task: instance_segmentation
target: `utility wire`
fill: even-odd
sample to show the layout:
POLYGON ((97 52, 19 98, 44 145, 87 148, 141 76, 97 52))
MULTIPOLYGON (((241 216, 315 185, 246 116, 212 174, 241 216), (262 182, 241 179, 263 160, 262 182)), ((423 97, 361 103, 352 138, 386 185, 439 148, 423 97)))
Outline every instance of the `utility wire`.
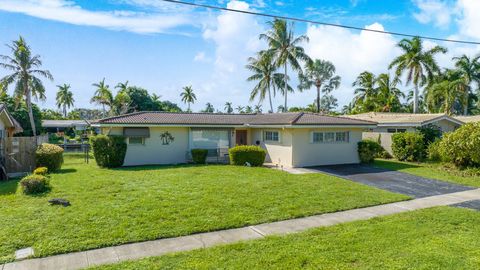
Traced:
POLYGON ((222 7, 204 4, 188 2, 177 0, 161 0, 161 1, 178 4, 217 10, 240 13, 271 18, 275 18, 287 20, 294 21, 309 23, 318 25, 322 25, 341 28, 365 31, 383 34, 388 34, 397 36, 408 37, 419 37, 423 39, 438 41, 457 43, 473 45, 480 45, 480 42, 472 41, 450 39, 438 38, 437 37, 425 36, 416 35, 397 32, 384 31, 352 26, 331 23, 323 22, 300 18, 294 17, 285 16, 281 16, 258 12, 241 10, 222 7))

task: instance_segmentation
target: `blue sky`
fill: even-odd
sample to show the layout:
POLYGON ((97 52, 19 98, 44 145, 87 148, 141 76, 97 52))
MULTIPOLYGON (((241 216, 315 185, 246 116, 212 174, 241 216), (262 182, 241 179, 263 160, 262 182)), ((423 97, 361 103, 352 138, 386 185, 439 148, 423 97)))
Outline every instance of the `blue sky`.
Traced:
MULTIPOLYGON (((129 81, 182 106, 179 95, 183 86, 192 85, 197 94, 198 100, 193 106, 193 110, 201 110, 208 101, 221 111, 226 100, 236 105, 254 105, 258 102, 249 103, 248 99, 252 84, 245 81, 249 73, 245 69, 246 59, 265 46, 257 36, 266 29, 265 19, 247 15, 229 13, 186 7, 154 0, 105 0, 101 1, 75 0, 0 0, 0 44, 9 43, 20 35, 24 36, 36 54, 40 54, 44 63, 44 68, 50 70, 55 78, 55 82, 45 82, 47 89, 47 100, 41 106, 55 109, 56 84, 70 83, 74 92, 77 107, 94 107, 88 102, 95 90, 91 84, 105 78, 112 89, 118 82, 129 81)), ((245 10, 252 10, 370 28, 423 35, 480 41, 480 0, 438 0, 370 1, 366 0, 320 1, 279 0, 225 1, 204 0, 203 3, 245 10)), ((332 94, 338 98, 340 107, 350 101, 353 96, 351 83, 361 71, 386 72, 389 61, 398 54, 395 44, 400 38, 392 36, 296 23, 296 33, 310 36, 310 42, 304 45, 311 57, 331 60, 337 67, 337 72, 342 78, 342 86, 332 94)), ((439 62, 444 66, 450 65, 449 57, 463 53, 472 55, 480 52, 478 46, 464 46, 440 43, 449 47, 449 54, 440 58, 439 62)), ((315 94, 313 90, 291 95, 289 106, 303 106, 314 101, 315 94)), ((0 46, 0 54, 9 54, 7 46, 0 46)), ((282 97, 277 96, 274 101, 275 106, 282 104, 282 97)), ((426 42, 430 47, 434 42, 426 42)), ((401 87, 406 91, 411 87, 401 87)))

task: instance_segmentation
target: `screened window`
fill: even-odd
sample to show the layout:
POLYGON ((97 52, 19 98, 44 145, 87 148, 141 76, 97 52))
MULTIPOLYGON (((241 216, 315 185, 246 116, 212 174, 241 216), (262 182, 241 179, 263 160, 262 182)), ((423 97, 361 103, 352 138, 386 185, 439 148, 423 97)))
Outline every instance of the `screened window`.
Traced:
POLYGON ((399 129, 391 128, 386 130, 388 131, 386 132, 391 133, 402 133, 406 132, 406 129, 399 129))
POLYGON ((144 143, 144 138, 142 137, 129 137, 129 144, 139 145, 143 145, 144 143))
POLYGON ((325 136, 325 142, 329 143, 334 142, 335 138, 335 133, 333 132, 326 132, 324 136, 325 136))
POLYGON ((336 142, 348 142, 348 137, 349 133, 347 132, 336 132, 335 139, 336 142))
POLYGON ((348 143, 349 141, 349 132, 312 132, 311 139, 312 143, 348 143))
POLYGON ((277 131, 265 131, 264 134, 264 140, 267 141, 273 141, 278 142, 279 140, 279 132, 277 131))
POLYGON ((324 139, 324 133, 318 132, 313 132, 312 139, 314 143, 323 143, 324 139))
POLYGON ((227 130, 210 130, 207 129, 203 130, 192 130, 192 149, 210 149, 229 148, 230 143, 229 138, 230 140, 230 132, 227 130))

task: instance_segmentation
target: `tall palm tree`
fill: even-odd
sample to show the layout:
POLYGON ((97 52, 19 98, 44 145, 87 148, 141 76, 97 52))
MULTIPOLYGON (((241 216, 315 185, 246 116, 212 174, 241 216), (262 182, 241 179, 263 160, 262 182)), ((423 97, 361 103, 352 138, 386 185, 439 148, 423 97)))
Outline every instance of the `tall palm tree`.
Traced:
POLYGON ((128 80, 124 83, 118 83, 115 87, 115 89, 118 89, 118 91, 127 91, 129 88, 128 83, 129 85, 129 81, 128 80))
POLYGON ((352 103, 354 112, 361 112, 374 111, 376 106, 376 102, 377 90, 375 85, 377 80, 376 76, 372 73, 367 71, 364 71, 358 76, 352 85, 354 87, 356 87, 354 91, 355 96, 352 103))
POLYGON ((234 111, 232 105, 232 103, 231 102, 227 102, 226 101, 225 106, 224 108, 227 113, 230 114, 234 111))
POLYGON ((377 108, 384 112, 396 112, 400 111, 401 107, 401 98, 405 98, 404 93, 396 86, 401 82, 399 78, 395 77, 392 79, 388 73, 383 73, 378 75, 376 80, 377 90, 377 104, 381 105, 377 108))
POLYGON ((306 63, 305 69, 305 73, 300 75, 300 83, 299 88, 304 90, 309 89, 313 86, 317 87, 316 111, 320 113, 321 98, 321 94, 322 90, 325 94, 329 94, 332 91, 340 86, 341 80, 340 76, 335 75, 336 70, 334 65, 328 61, 316 59, 315 61, 310 61, 306 63))
POLYGON ((471 59, 465 55, 459 57, 455 57, 451 60, 454 60, 456 69, 460 72, 461 77, 463 78, 464 82, 468 87, 465 88, 465 92, 463 94, 463 99, 462 103, 463 109, 463 114, 466 115, 468 114, 468 109, 469 105, 470 95, 472 92, 472 83, 476 83, 478 89, 480 86, 480 55, 476 56, 471 59))
POLYGON ((15 82, 15 87, 14 96, 18 103, 24 99, 28 109, 29 120, 36 143, 36 128, 34 120, 31 97, 32 99, 32 95, 35 99, 45 99, 45 87, 37 75, 53 81, 53 77, 49 71, 38 69, 41 67, 42 63, 39 55, 32 55, 31 50, 21 35, 18 40, 12 42, 12 45, 6 45, 11 49, 12 56, 0 55, 0 67, 2 67, 13 72, 0 79, 0 81, 5 88, 9 85, 15 82))
MULTIPOLYGON (((302 69, 300 61, 306 62, 311 61, 310 57, 305 53, 304 49, 299 45, 303 42, 308 42, 309 40, 307 36, 303 35, 296 37, 294 34, 294 23, 288 24, 287 21, 279 19, 275 19, 268 24, 272 27, 265 33, 260 35, 260 39, 266 40, 269 47, 268 51, 271 53, 277 67, 283 67, 284 71, 284 89, 288 90, 288 76, 287 72, 289 64, 293 70, 301 74, 302 69)), ((288 110, 287 103, 287 95, 288 91, 284 91, 285 100, 284 109, 286 111, 288 110)))
POLYGON ((62 108, 63 114, 66 119, 67 116, 67 108, 73 107, 74 103, 75 100, 74 100, 72 91, 70 91, 70 85, 66 84, 62 84, 64 85, 57 85, 58 89, 58 91, 56 95, 56 104, 58 108, 62 108))
POLYGON ((96 89, 96 90, 93 97, 91 99, 90 103, 95 103, 102 106, 104 117, 108 116, 107 115, 106 106, 107 106, 111 109, 113 105, 113 96, 111 90, 109 89, 109 85, 105 85, 105 78, 103 78, 99 83, 95 83, 91 85, 97 88, 96 89))
POLYGON ((395 73, 397 77, 399 77, 406 72, 407 76, 406 84, 414 83, 414 105, 413 112, 418 113, 418 95, 419 87, 426 85, 433 79, 434 75, 440 71, 439 67, 435 59, 435 55, 439 53, 446 53, 447 49, 440 46, 436 46, 428 50, 424 51, 422 39, 418 37, 413 37, 415 38, 402 40, 396 45, 402 50, 402 54, 394 59, 389 66, 389 69, 395 68, 395 73))
POLYGON ((182 97, 181 101, 188 104, 188 112, 191 112, 190 108, 190 104, 193 104, 197 98, 196 97, 195 92, 194 94, 192 86, 187 86, 183 87, 183 92, 179 95, 182 97))
POLYGON ((431 86, 427 87, 427 104, 430 109, 438 107, 438 111, 448 114, 453 114, 455 105, 462 102, 465 92, 468 87, 463 77, 462 71, 458 70, 446 70, 441 79, 439 79, 437 83, 432 84, 431 86))

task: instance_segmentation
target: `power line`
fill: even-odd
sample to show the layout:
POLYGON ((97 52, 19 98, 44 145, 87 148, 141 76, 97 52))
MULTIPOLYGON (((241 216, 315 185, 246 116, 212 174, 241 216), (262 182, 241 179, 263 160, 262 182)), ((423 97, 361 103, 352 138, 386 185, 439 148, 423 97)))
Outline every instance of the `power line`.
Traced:
POLYGON ((322 25, 341 28, 371 32, 383 34, 388 34, 397 36, 408 37, 419 37, 423 39, 438 41, 457 43, 475 45, 480 45, 480 42, 472 41, 450 39, 438 38, 437 37, 425 36, 416 35, 397 32, 384 31, 352 26, 331 23, 323 22, 300 18, 294 17, 285 16, 281 16, 258 12, 241 10, 222 7, 204 4, 195 3, 176 0, 161 0, 161 1, 178 4, 217 10, 240 13, 271 18, 275 18, 287 20, 294 21, 309 23, 318 25, 322 25))

